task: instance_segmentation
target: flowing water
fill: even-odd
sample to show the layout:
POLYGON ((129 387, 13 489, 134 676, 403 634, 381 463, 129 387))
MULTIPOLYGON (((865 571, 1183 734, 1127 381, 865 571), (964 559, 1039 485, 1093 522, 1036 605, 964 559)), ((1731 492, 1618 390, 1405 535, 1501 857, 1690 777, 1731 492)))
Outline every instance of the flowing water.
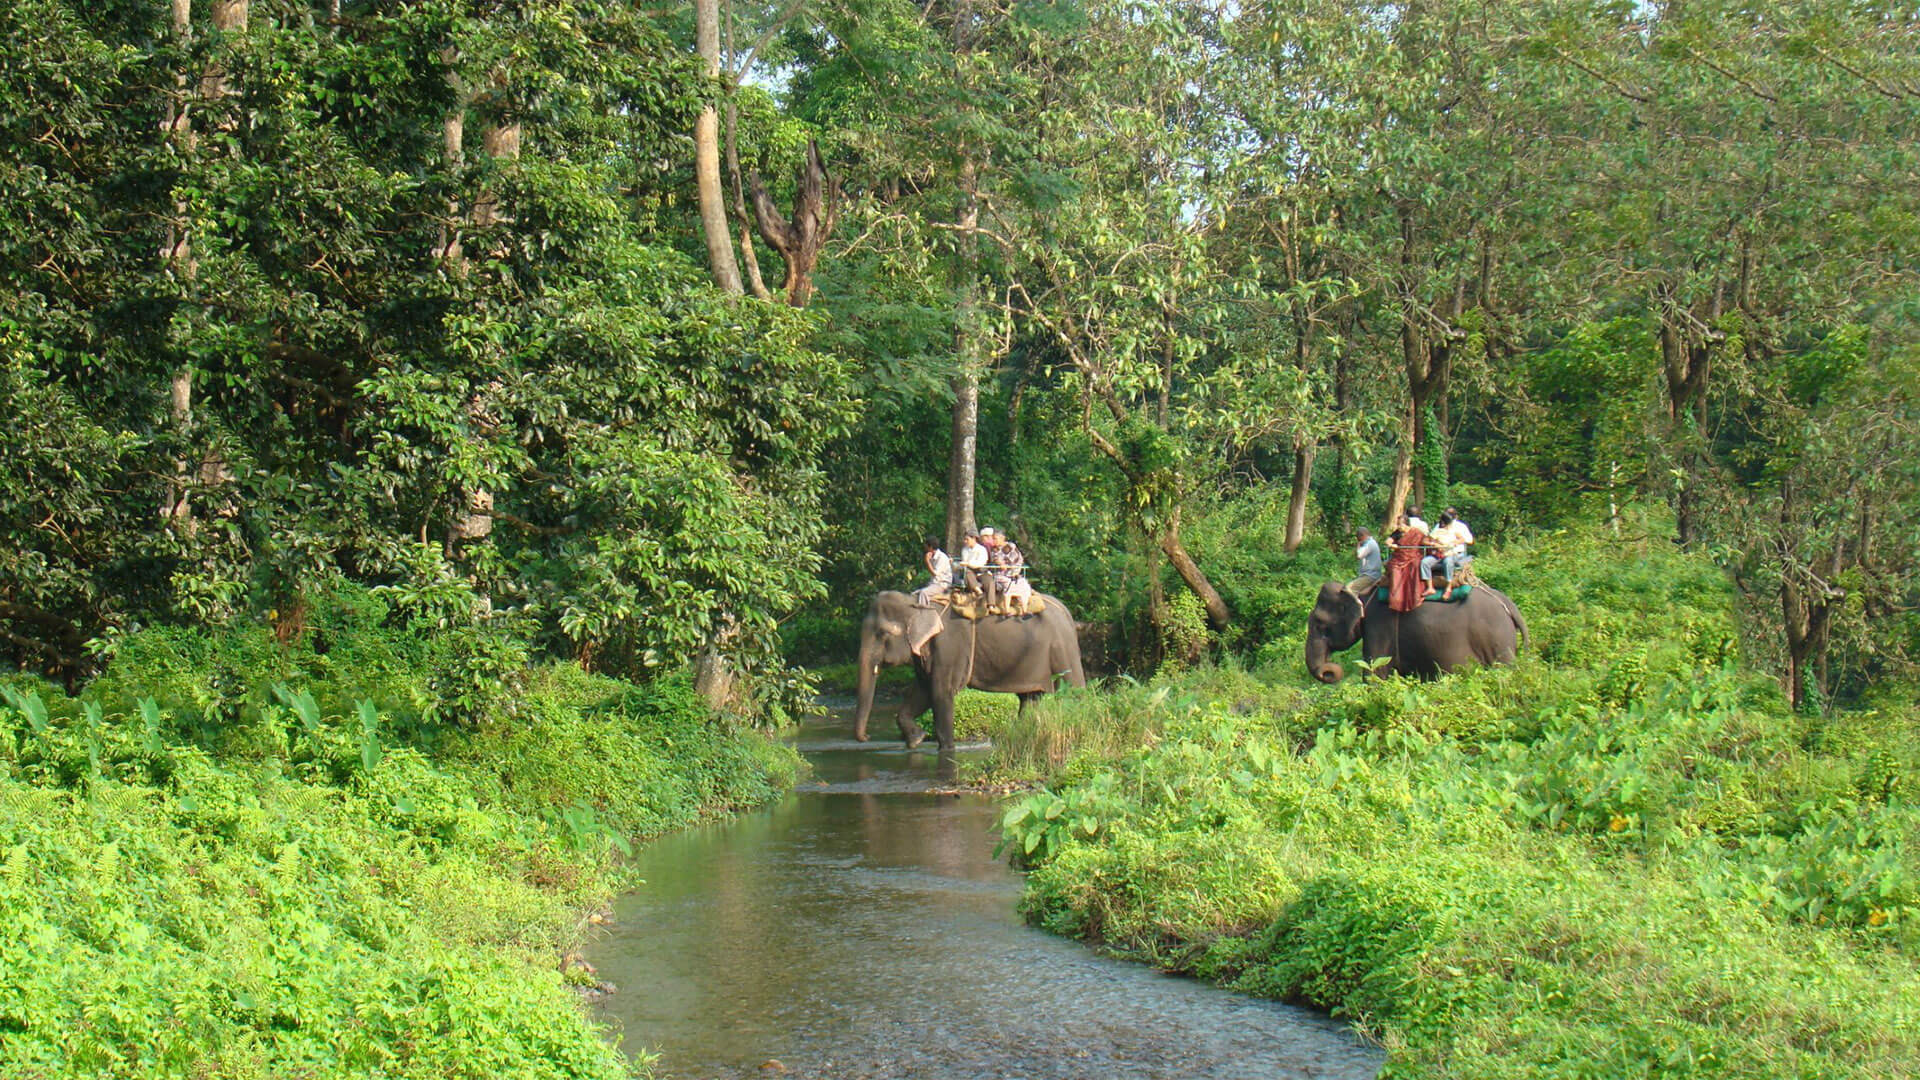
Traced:
POLYGON ((658 1053, 657 1075, 678 1080, 781 1076, 845 1080, 873 1078, 1239 1078, 1374 1077, 1382 1056, 1321 1014, 1225 992, 1115 959, 1023 925, 1016 913, 1020 876, 991 857, 996 804, 984 796, 937 792, 948 780, 932 752, 904 752, 897 743, 854 744, 846 717, 831 717, 803 730, 797 746, 814 766, 813 780, 773 808, 659 840, 637 853, 645 886, 617 904, 614 928, 588 952, 603 977, 619 988, 601 1007, 622 1025, 628 1050, 658 1053))

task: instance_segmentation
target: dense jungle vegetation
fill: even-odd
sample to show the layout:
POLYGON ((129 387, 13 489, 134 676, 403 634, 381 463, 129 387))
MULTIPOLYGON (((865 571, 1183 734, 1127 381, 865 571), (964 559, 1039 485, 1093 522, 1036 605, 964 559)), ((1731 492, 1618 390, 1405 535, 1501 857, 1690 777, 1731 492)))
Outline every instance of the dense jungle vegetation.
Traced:
POLYGON ((585 1017, 565 955, 619 881, 621 844, 776 795, 795 763, 756 732, 804 708, 874 589, 918 583, 920 539, 998 524, 1081 619, 1091 666, 1125 678, 1018 719, 984 708, 1001 775, 1044 785, 1008 810, 1035 920, 1198 975, 1338 1009, 1387 1043, 1399 1076, 1911 1075, 1918 1059, 1920 582, 1912 557, 1920 478, 1920 15, 1881 1, 1308 0, 1279 6, 1179 0, 792 0, 656 7, 590 0, 9 0, 0 14, 0 872, 0 1070, 9 1075, 621 1075, 629 1068, 585 1017), (1458 507, 1482 539, 1481 572, 1528 612, 1535 639, 1519 666, 1430 684, 1306 685, 1300 639, 1317 582, 1351 573, 1351 533, 1412 505, 1458 507))

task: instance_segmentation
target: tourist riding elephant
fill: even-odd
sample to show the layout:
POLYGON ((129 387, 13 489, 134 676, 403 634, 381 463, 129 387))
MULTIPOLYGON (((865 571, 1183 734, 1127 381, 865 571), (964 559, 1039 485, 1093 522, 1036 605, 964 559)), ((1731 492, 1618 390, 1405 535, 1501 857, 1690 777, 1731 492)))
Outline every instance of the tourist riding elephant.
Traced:
POLYGON ((926 736, 915 720, 931 707, 939 747, 944 753, 954 749, 954 698, 961 688, 1018 694, 1023 708, 1063 678, 1072 686, 1085 686, 1075 622, 1067 608, 1054 597, 1035 593, 1045 604, 1040 614, 1018 617, 993 615, 974 620, 951 614, 945 607, 917 608, 911 595, 887 590, 875 595, 861 628, 855 739, 865 741, 879 667, 913 663, 916 679, 896 717, 908 748, 917 746, 926 736))
POLYGON ((1448 603, 1429 601, 1404 614, 1395 612, 1371 590, 1364 603, 1339 582, 1324 584, 1310 618, 1305 649, 1307 668, 1314 677, 1326 683, 1338 682, 1345 672, 1330 656, 1364 639, 1363 656, 1370 662, 1384 657, 1392 660, 1379 671, 1428 678, 1473 664, 1510 663, 1516 658, 1518 641, 1526 634, 1526 623, 1509 597, 1485 584, 1475 584, 1464 600, 1448 603))

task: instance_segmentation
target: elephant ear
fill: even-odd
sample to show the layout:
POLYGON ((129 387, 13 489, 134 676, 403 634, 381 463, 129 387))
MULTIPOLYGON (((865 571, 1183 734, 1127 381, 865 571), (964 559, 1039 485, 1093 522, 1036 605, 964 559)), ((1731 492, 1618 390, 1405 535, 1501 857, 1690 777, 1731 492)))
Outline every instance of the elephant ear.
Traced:
POLYGON ((916 608, 908 617, 906 627, 906 635, 912 654, 925 658, 928 643, 944 629, 944 618, 940 608, 916 608))
POLYGON ((1358 624, 1364 617, 1364 606, 1362 598, 1344 588, 1340 593, 1337 612, 1338 618, 1343 625, 1352 626, 1358 624))

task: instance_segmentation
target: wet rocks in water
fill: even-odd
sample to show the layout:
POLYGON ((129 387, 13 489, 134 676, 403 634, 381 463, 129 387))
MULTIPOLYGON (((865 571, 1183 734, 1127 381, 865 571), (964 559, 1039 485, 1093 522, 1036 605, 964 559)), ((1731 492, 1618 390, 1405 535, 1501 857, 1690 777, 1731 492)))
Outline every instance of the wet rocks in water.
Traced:
POLYGON ((599 1002, 613 995, 618 989, 616 985, 610 982, 599 981, 588 985, 577 985, 573 988, 579 993, 584 1001, 590 1004, 599 1002))

